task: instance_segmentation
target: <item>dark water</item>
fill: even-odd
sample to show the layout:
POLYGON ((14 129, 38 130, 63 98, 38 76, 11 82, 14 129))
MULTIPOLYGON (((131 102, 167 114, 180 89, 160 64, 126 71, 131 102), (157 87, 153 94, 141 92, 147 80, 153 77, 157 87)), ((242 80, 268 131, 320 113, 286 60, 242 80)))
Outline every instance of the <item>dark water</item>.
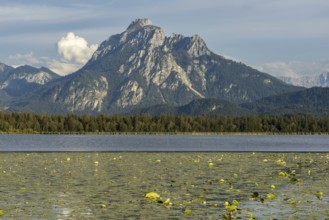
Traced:
POLYGON ((0 135, 0 151, 170 151, 226 151, 262 151, 269 152, 273 151, 278 152, 329 152, 329 136, 323 135, 0 135))

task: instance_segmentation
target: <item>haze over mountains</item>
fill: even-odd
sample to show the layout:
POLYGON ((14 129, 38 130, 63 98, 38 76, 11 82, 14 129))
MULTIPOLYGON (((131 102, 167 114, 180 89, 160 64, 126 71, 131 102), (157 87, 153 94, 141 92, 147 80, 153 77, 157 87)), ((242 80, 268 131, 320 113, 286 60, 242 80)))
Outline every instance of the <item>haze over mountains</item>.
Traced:
POLYGON ((308 88, 315 87, 329 87, 329 72, 327 72, 319 75, 313 76, 305 76, 296 78, 286 77, 281 77, 280 79, 289 84, 295 85, 296 86, 300 86, 308 88))
MULTIPOLYGON (((86 65, 76 72, 65 77, 61 77, 45 68, 38 69, 28 66, 14 68, 0 64, 0 96, 2 109, 9 111, 28 111, 54 114, 77 113, 96 114, 100 113, 113 114, 137 114, 141 113, 158 114, 211 114, 234 115, 264 113, 252 104, 265 97, 282 95, 286 93, 291 94, 306 89, 301 87, 292 86, 268 74, 263 73, 248 66, 225 58, 212 52, 200 36, 196 35, 189 37, 177 34, 166 35, 163 29, 152 24, 149 19, 137 19, 131 23, 124 32, 111 36, 101 44, 86 65)), ((274 103, 279 107, 267 114, 280 114, 284 108, 280 103, 274 103)), ((311 95, 321 96, 321 93, 310 92, 311 95)), ((292 106, 295 100, 291 100, 292 106)))

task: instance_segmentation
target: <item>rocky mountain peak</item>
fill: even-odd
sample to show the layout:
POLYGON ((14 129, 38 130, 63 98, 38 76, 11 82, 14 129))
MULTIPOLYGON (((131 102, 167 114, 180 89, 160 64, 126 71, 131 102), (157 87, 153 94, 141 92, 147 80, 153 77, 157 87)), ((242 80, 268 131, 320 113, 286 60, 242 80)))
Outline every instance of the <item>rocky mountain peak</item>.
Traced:
POLYGON ((188 46, 188 52, 191 56, 198 57, 204 55, 210 55, 209 49, 207 48, 206 44, 202 38, 200 36, 196 34, 197 35, 193 35, 190 39, 190 42, 188 46))
POLYGON ((0 73, 6 72, 11 70, 12 69, 14 68, 12 67, 11 67, 3 63, 0 63, 0 73))
POLYGON ((130 31, 135 31, 146 26, 152 26, 153 24, 151 20, 146 18, 142 19, 137 19, 135 20, 129 25, 127 30, 130 31))
POLYGON ((95 61, 119 51, 123 52, 126 48, 132 48, 139 49, 147 47, 155 48, 161 46, 164 42, 166 38, 164 31, 162 28, 154 26, 151 20, 147 19, 137 19, 131 23, 125 31, 120 34, 110 36, 106 41, 102 42, 98 49, 96 50, 91 59, 87 64, 88 66, 91 62, 95 61))
POLYGON ((171 36, 167 38, 168 42, 168 47, 186 51, 192 57, 199 57, 203 55, 210 55, 211 53, 209 49, 207 48, 206 44, 202 38, 198 35, 197 34, 192 36, 193 37, 186 37, 180 34, 171 34, 171 36))

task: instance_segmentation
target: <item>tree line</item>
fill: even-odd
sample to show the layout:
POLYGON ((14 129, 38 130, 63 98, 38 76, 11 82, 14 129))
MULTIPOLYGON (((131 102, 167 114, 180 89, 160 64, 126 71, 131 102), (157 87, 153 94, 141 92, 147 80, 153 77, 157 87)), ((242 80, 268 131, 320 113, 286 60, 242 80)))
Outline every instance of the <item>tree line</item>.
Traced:
POLYGON ((329 117, 316 117, 312 115, 296 115, 274 116, 242 116, 238 117, 226 116, 173 116, 169 115, 153 116, 148 115, 134 116, 112 116, 101 114, 96 116, 67 114, 68 115, 50 115, 30 113, 16 113, 0 112, 0 133, 37 133, 41 134, 54 133, 150 133, 187 133, 191 132, 210 133, 246 133, 285 133, 289 134, 322 133, 329 133, 329 117))

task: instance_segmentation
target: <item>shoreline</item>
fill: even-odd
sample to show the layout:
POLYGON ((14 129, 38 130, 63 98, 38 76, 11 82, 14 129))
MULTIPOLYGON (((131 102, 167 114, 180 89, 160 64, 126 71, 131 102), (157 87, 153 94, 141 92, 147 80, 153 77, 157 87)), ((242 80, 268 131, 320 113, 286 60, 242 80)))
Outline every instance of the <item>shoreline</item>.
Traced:
POLYGON ((44 132, 40 133, 36 132, 0 132, 0 135, 176 135, 199 136, 217 136, 215 135, 223 136, 227 135, 236 136, 253 136, 274 135, 272 136, 281 135, 301 135, 299 136, 308 135, 329 135, 329 133, 327 132, 291 132, 293 133, 285 132, 44 132))

